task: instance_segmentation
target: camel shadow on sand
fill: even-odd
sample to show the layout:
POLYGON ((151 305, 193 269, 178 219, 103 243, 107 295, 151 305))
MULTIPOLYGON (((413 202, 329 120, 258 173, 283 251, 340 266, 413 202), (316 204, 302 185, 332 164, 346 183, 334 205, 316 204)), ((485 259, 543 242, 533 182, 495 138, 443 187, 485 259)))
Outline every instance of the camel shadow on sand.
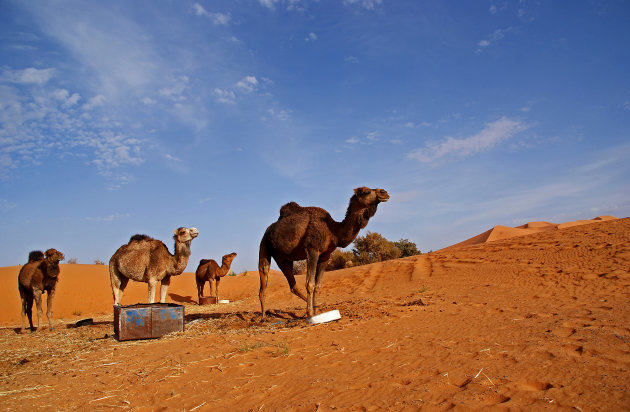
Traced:
POLYGON ((197 303, 197 301, 193 300, 192 296, 184 296, 173 293, 169 293, 169 297, 174 301, 180 303, 197 303))

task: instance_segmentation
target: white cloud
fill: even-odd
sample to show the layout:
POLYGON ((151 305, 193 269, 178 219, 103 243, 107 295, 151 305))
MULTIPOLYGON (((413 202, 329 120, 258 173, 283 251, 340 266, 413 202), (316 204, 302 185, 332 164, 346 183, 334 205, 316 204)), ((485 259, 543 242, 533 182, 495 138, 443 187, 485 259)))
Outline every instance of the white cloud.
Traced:
POLYGON ((154 99, 147 97, 145 97, 140 100, 143 104, 147 105, 151 105, 156 103, 158 102, 154 99))
POLYGON ((254 91, 257 87, 259 83, 255 76, 246 76, 241 80, 236 83, 236 85, 242 92, 246 93, 250 93, 254 91))
POLYGON ((519 121, 513 120, 506 117, 503 117, 496 121, 486 124, 483 130, 472 136, 460 139, 447 136, 442 141, 428 144, 426 147, 418 149, 408 154, 408 158, 415 159, 421 162, 430 162, 447 156, 466 157, 481 151, 488 150, 505 140, 509 139, 516 134, 527 129, 529 126, 519 121))
POLYGON ((229 14, 217 13, 208 12, 204 7, 197 3, 192 6, 193 11, 197 16, 201 16, 209 18, 215 25, 227 25, 231 18, 229 14))
POLYGON ((186 76, 180 76, 175 78, 171 79, 171 83, 170 87, 165 87, 158 90, 158 94, 162 96, 170 97, 174 100, 183 100, 184 98, 183 94, 187 87, 190 79, 186 76))
MULTIPOLYGON (((290 115, 290 111, 288 110, 276 110, 272 108, 266 110, 270 117, 280 120, 284 121, 289 119, 290 115)), ((262 118, 265 119, 267 118, 262 118)))
POLYGON ((345 58, 345 62, 350 63, 358 64, 359 62, 358 58, 357 58, 354 56, 349 56, 345 58))
POLYGON ((278 2, 279 4, 279 0, 259 0, 259 3, 264 6, 270 9, 273 9, 278 2))
POLYGON ((222 103, 229 104, 235 104, 235 99, 236 97, 234 92, 232 91, 215 88, 213 92, 216 98, 216 100, 222 103))
POLYGON ((306 38, 305 37, 305 41, 310 42, 315 41, 319 38, 318 37, 314 32, 310 32, 306 38))
POLYGON ((343 4, 346 5, 352 5, 357 4, 364 8, 368 10, 372 10, 377 6, 382 4, 382 0, 343 0, 343 4))
POLYGON ((62 105, 62 107, 67 108, 74 106, 81 98, 79 94, 77 93, 73 93, 71 96, 66 99, 66 100, 62 105))
POLYGON ((6 69, 4 70, 0 79, 7 82, 25 84, 33 84, 42 85, 48 82, 48 81, 52 76, 55 71, 51 68, 47 69, 27 68, 20 70, 14 70, 6 69))
POLYGON ((490 35, 486 36, 486 38, 482 40, 477 43, 478 46, 484 48, 489 47, 491 44, 496 42, 504 38, 506 33, 511 32, 513 28, 509 27, 505 29, 497 29, 493 31, 490 35))
POLYGON ((109 222, 121 219, 122 218, 126 218, 130 216, 127 212, 126 214, 111 214, 107 216, 101 217, 86 217, 85 220, 95 222, 109 222))
POLYGON ((17 204, 8 200, 4 199, 0 199, 0 212, 4 213, 5 212, 9 211, 9 210, 14 208, 17 207, 17 204))
POLYGON ((355 144, 360 142, 360 140, 355 136, 353 136, 348 139, 345 140, 346 143, 355 144))
POLYGON ((100 94, 95 96, 88 100, 88 101, 83 107, 84 110, 88 110, 93 109, 93 108, 102 106, 105 103, 106 99, 104 95, 100 94))

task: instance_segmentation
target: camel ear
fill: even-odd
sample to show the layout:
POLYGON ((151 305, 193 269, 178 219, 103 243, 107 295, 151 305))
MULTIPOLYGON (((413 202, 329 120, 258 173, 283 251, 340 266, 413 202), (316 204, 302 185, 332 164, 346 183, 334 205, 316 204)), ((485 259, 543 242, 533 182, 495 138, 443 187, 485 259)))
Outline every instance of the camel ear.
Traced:
POLYGON ((371 191, 371 189, 367 187, 360 187, 353 190, 356 195, 362 195, 369 194, 371 191))
POLYGON ((178 234, 178 230, 176 229, 172 232, 176 235, 178 234))

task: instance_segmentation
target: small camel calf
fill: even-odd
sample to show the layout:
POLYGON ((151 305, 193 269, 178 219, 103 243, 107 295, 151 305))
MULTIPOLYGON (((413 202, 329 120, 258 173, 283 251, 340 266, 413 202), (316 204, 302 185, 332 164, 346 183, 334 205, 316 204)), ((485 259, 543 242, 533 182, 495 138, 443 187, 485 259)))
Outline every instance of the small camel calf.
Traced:
POLYGON ((41 297, 43 292, 47 291, 47 316, 49 323, 50 330, 53 330, 52 321, 52 306, 59 273, 60 273, 59 262, 64 259, 64 255, 55 249, 50 248, 44 254, 40 251, 34 251, 29 253, 29 261, 21 269, 18 276, 18 287, 21 299, 22 312, 22 332, 25 332, 25 316, 28 316, 31 331, 35 330, 33 326, 32 315, 33 300, 35 300, 38 318, 37 321, 37 329, 39 329, 42 316, 42 306, 41 297))
POLYGON ((209 294, 215 296, 218 303, 219 297, 219 286, 221 278, 225 276, 229 271, 232 262, 237 255, 236 251, 225 255, 222 258, 222 265, 220 268, 214 259, 201 259, 196 272, 196 282, 198 293, 198 299, 201 300, 206 281, 209 283, 209 294))

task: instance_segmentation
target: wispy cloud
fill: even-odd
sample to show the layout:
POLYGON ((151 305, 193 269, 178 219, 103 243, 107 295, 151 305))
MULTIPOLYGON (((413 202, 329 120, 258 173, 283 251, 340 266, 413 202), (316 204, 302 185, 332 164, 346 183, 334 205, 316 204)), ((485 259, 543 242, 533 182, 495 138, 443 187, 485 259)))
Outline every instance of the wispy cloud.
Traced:
POLYGON ((216 100, 222 103, 227 104, 235 104, 236 102, 236 97, 234 92, 229 90, 219 89, 221 88, 215 88, 213 92, 214 97, 215 96, 216 100))
POLYGON ((483 130, 476 134, 466 138, 455 138, 448 136, 441 141, 429 144, 408 154, 408 158, 414 159, 426 163, 445 157, 451 156, 463 158, 482 151, 488 150, 518 133, 527 129, 529 126, 521 121, 513 120, 503 116, 499 120, 486 124, 483 130))
MULTIPOLYGON (((509 27, 505 29, 497 29, 476 44, 481 48, 486 48, 498 41, 504 38, 506 33, 509 33, 513 28, 509 27)), ((482 49, 478 49, 479 52, 482 49)))
POLYGON ((87 221, 98 222, 110 222, 118 220, 129 217, 130 216, 127 212, 126 214, 111 214, 107 216, 99 217, 85 217, 86 222, 87 221))
POLYGON ((212 21, 214 25, 224 25, 222 26, 228 25, 231 18, 229 14, 217 13, 208 12, 201 4, 195 3, 192 7, 193 12, 198 16, 206 17, 212 21))
POLYGON ((310 32, 304 40, 307 42, 313 42, 317 40, 318 38, 318 37, 315 32, 310 32))
POLYGON ((42 85, 48 82, 55 70, 51 68, 45 69, 31 68, 33 67, 20 70, 13 70, 5 68, 0 76, 0 81, 24 84, 33 84, 42 85))
POLYGON ((250 93, 256 90, 259 84, 259 83, 255 76, 249 76, 245 77, 236 83, 236 87, 241 91, 245 93, 250 93))
POLYGON ((358 5, 368 10, 372 10, 376 8, 378 6, 382 4, 382 0, 343 0, 344 5, 358 5))
POLYGON ((17 88, 6 82, 8 78, 17 78, 20 71, 5 70, 4 85, 0 84, 0 176, 7 177, 12 170, 27 165, 38 165, 41 159, 51 155, 62 156, 71 151, 76 155, 91 153, 91 163, 97 167, 99 173, 110 178, 115 178, 117 174, 112 170, 124 165, 137 165, 143 162, 143 141, 126 133, 117 132, 117 124, 104 116, 96 121, 89 121, 89 116, 85 117, 84 110, 95 108, 105 98, 97 96, 81 107, 78 103, 82 98, 78 93, 55 87, 55 84, 43 84, 37 87, 17 88))

